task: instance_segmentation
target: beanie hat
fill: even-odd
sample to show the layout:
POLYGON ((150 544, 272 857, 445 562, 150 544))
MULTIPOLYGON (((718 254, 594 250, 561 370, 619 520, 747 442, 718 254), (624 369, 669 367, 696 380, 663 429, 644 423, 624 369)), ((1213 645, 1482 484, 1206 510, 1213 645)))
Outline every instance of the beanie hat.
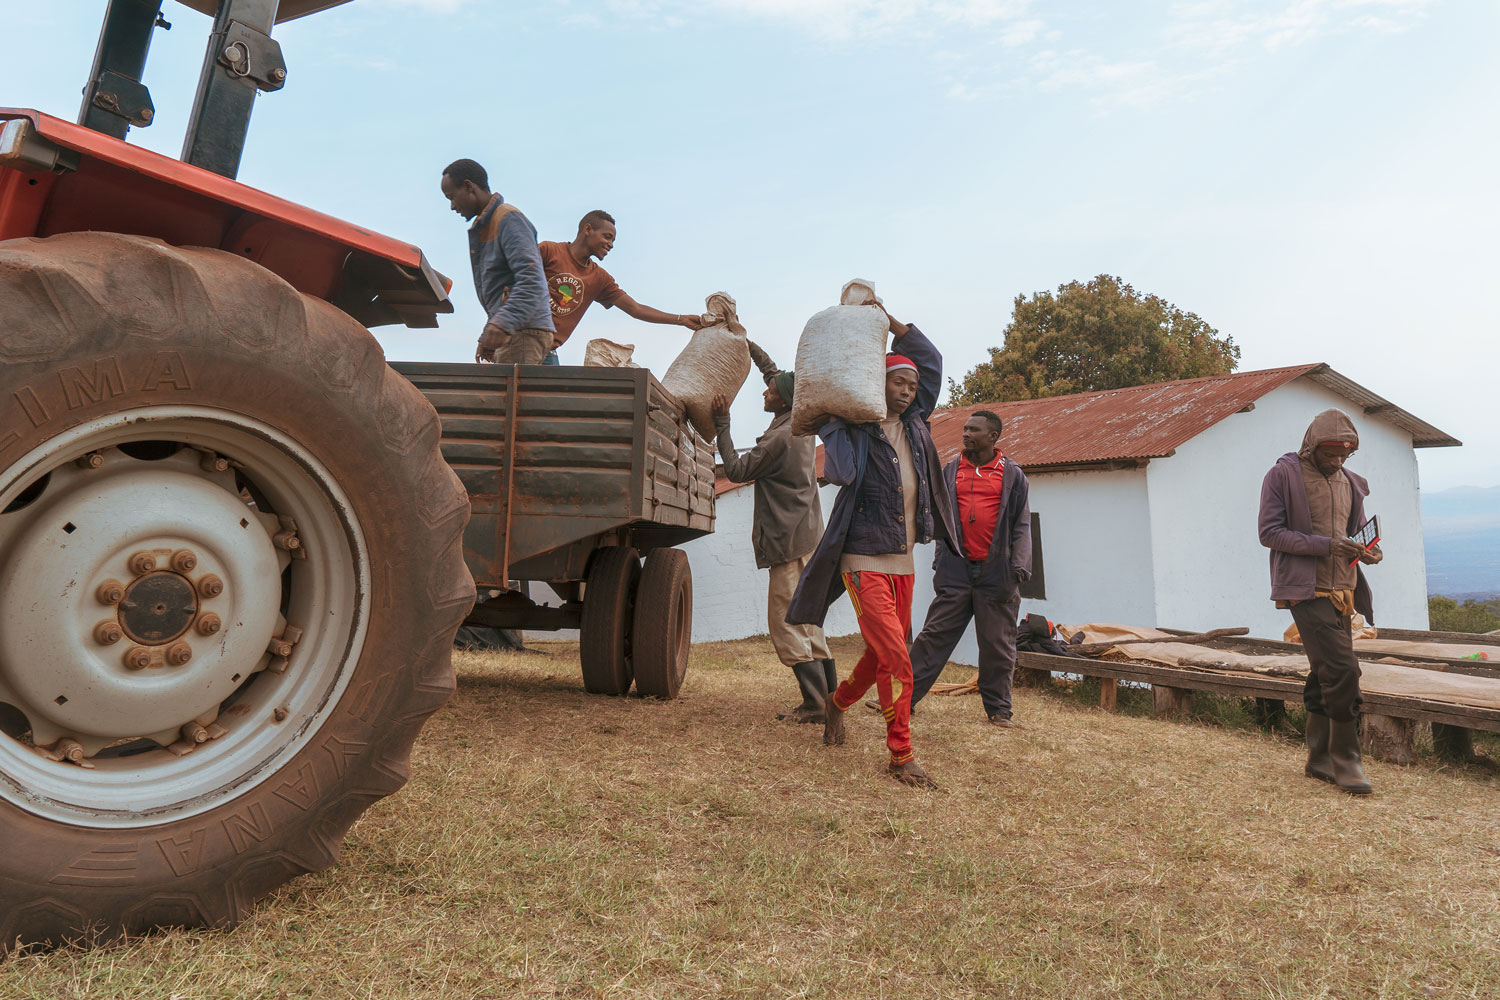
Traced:
POLYGON ((886 373, 888 375, 897 370, 909 370, 913 372, 917 372, 917 367, 912 360, 904 356, 892 353, 886 355, 886 373))
POLYGON ((793 371, 780 371, 768 380, 769 384, 773 385, 781 398, 788 406, 792 405, 795 386, 795 376, 793 371))

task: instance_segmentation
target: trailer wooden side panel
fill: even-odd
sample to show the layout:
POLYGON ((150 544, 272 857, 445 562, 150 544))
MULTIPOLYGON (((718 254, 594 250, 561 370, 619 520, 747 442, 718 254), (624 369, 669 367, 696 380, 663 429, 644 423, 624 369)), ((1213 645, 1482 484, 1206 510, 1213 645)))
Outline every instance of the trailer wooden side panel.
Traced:
MULTIPOLYGON (((419 388, 439 412, 443 430, 442 451, 470 494, 473 513, 465 538, 465 553, 478 585, 503 589, 521 566, 549 566, 547 555, 583 548, 584 554, 604 535, 642 549, 677 544, 713 531, 713 448, 693 431, 680 406, 645 369, 419 363, 399 363, 391 366, 419 388)), ((549 569, 523 575, 538 579, 578 578, 578 559, 563 559, 549 569)))

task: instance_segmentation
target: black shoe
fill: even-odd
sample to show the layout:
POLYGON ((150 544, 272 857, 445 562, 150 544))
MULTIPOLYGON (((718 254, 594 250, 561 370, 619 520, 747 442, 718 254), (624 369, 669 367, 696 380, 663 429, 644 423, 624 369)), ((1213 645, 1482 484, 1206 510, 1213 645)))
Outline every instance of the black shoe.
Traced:
POLYGON ((778 714, 777 719, 801 723, 812 723, 824 721, 824 707, 828 692, 825 687, 825 676, 821 663, 814 661, 807 661, 791 667, 803 697, 801 704, 787 711, 778 714))

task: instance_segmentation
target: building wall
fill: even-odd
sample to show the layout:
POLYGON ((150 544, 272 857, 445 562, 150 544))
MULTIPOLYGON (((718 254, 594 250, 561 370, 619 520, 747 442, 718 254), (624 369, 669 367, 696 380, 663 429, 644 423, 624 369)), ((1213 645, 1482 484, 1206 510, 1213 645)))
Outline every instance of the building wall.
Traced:
MULTIPOLYGON (((1315 383, 1298 380, 1267 395, 1250 411, 1229 417, 1145 469, 1031 475, 1031 506, 1040 515, 1048 599, 1022 601, 1021 611, 1072 624, 1093 621, 1170 626, 1191 629, 1246 625, 1257 635, 1279 637, 1290 622, 1290 613, 1276 610, 1268 598, 1267 551, 1259 544, 1256 527, 1260 481, 1278 456, 1297 447, 1311 418, 1325 408, 1358 409, 1315 383)), ((1381 515, 1385 561, 1369 571, 1378 623, 1394 627, 1427 627, 1425 578, 1416 459, 1408 435, 1385 421, 1353 412, 1362 443, 1350 466, 1371 480, 1370 512, 1381 515)), ((749 542, 754 490, 747 486, 719 497, 717 532, 683 546, 691 561, 695 584, 694 641, 728 640, 764 634, 767 573, 756 569, 749 542)), ((933 597, 931 544, 915 554, 914 629, 919 629, 933 597)), ((858 633, 850 602, 841 598, 830 611, 826 628, 834 636, 858 633)), ((978 657, 972 627, 952 655, 953 662, 974 664, 978 657)), ((828 485, 820 491, 824 513, 831 512, 837 488, 828 485)))
MULTIPOLYGON (((696 642, 732 640, 767 633, 766 606, 769 572, 756 567, 751 541, 754 487, 746 485, 717 497, 715 532, 680 546, 689 557, 694 582, 694 618, 692 639, 696 642)), ((858 626, 847 600, 840 600, 830 611, 826 627, 830 635, 847 635, 858 631, 858 626)), ((838 488, 826 485, 820 489, 820 501, 825 515, 831 510, 838 488)))
MULTIPOLYGON (((1049 599, 1022 601, 1022 613, 1040 613, 1055 621, 1147 621, 1153 615, 1149 520, 1145 471, 1127 471, 1048 474, 1031 477, 1031 508, 1040 515, 1049 599)), ((754 491, 746 487, 719 497, 716 533, 683 545, 692 565, 695 584, 694 641, 710 641, 742 638, 765 633, 766 571, 755 570, 749 540, 754 491)), ((933 547, 928 543, 915 552, 914 628, 919 630, 934 596, 932 581, 933 547)), ((856 634, 859 627, 847 599, 840 599, 830 610, 825 630, 832 636, 856 634)), ((953 654, 954 663, 977 663, 977 641, 971 628, 953 654)), ((831 511, 837 488, 828 485, 820 491, 824 512, 831 511)))
POLYGON ((1309 381, 1300 379, 1263 396, 1252 411, 1232 415, 1180 447, 1173 456, 1153 461, 1147 468, 1155 594, 1154 614, 1141 622, 1190 629, 1248 625, 1252 634, 1279 638, 1291 621, 1289 611, 1277 610, 1269 599, 1268 551, 1259 543, 1257 527, 1260 486, 1265 474, 1281 454, 1298 449, 1308 424, 1318 412, 1333 407, 1349 413, 1360 433, 1360 448, 1348 464, 1371 482, 1366 512, 1381 515, 1383 563, 1366 571, 1373 589, 1376 623, 1401 628, 1427 628, 1425 560, 1421 533, 1417 462, 1409 434, 1377 417, 1367 417, 1345 399, 1309 381))

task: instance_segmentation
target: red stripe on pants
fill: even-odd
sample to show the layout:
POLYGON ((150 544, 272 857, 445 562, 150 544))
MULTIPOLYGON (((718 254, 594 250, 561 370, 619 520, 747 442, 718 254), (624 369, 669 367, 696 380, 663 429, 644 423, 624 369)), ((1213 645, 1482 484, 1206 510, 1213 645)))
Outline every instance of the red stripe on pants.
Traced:
POLYGON ((887 744, 894 764, 904 764, 914 758, 910 737, 910 717, 912 670, 907 641, 910 634, 914 576, 863 572, 843 574, 845 586, 852 597, 866 649, 853 671, 838 687, 833 696, 837 708, 847 711, 866 693, 872 684, 876 686, 887 726, 887 744))

